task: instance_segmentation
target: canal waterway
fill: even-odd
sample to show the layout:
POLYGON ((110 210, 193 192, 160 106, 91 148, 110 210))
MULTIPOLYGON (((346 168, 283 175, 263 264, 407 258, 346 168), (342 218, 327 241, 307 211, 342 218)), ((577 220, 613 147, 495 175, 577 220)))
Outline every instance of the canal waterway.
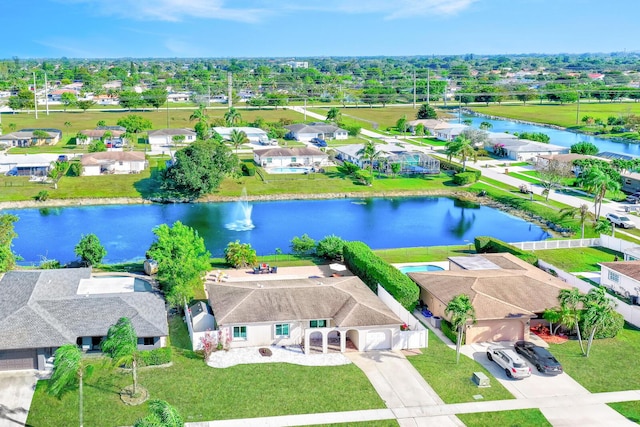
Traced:
MULTIPOLYGON (((550 143, 556 145, 569 147, 581 141, 593 143, 599 148, 600 152, 608 152, 636 156, 640 156, 640 144, 634 143, 619 142, 564 130, 531 124, 518 122, 506 119, 496 119, 479 116, 463 114, 460 120, 471 119, 473 127, 479 128, 481 122, 488 122, 492 124, 491 132, 506 132, 510 133, 535 132, 540 132, 546 134, 550 137, 550 143)), ((451 122, 458 123, 457 117, 451 122)))
POLYGON ((213 256, 222 256, 228 242, 238 240, 243 243, 250 243, 260 255, 274 254, 277 248, 288 254, 291 238, 305 234, 317 240, 333 233, 347 240, 361 240, 374 249, 462 244, 472 243, 475 236, 490 235, 506 241, 546 240, 549 236, 541 227, 491 207, 475 205, 444 197, 409 197, 405 198, 382 198, 251 202, 251 218, 254 228, 246 231, 233 230, 230 224, 243 219, 237 202, 158 205, 117 205, 7 210, 2 212, 16 214, 20 220, 14 225, 18 236, 14 241, 14 251, 23 258, 22 265, 38 264, 43 258, 58 260, 65 263, 75 259, 74 248, 83 234, 93 233, 97 235, 107 250, 106 263, 117 263, 143 259, 145 252, 154 240, 153 228, 163 223, 172 224, 177 220, 196 229, 204 239, 207 247, 213 256))

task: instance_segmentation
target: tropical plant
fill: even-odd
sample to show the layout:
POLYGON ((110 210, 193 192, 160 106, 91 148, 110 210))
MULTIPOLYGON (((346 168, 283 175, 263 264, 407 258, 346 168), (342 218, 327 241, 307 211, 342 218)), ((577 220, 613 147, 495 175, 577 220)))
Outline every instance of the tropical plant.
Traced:
POLYGON ((0 273, 8 271, 14 267, 16 262, 16 256, 12 251, 12 241, 17 235, 14 229, 14 223, 18 221, 18 217, 12 214, 0 214, 0 273))
POLYGON ((409 125, 408 124, 406 116, 403 115, 403 116, 396 121, 396 129, 398 132, 405 133, 407 130, 409 125))
POLYGON ((224 119, 228 127, 229 126, 233 126, 240 122, 241 120, 241 115, 239 111, 234 107, 231 107, 224 115, 224 119))
POLYGON ((453 328, 457 330, 456 355, 456 363, 459 363, 460 349, 465 332, 467 323, 470 321, 474 323, 476 319, 475 310, 468 295, 464 294, 459 294, 452 299, 447 305, 444 312, 450 317, 450 322, 453 328))
POLYGON ((587 204, 582 204, 578 207, 571 207, 565 208, 560 211, 561 215, 561 218, 578 218, 581 226, 581 239, 584 239, 584 233, 586 220, 593 217, 593 213, 592 215, 587 204))
POLYGON ((594 200, 596 220, 600 218, 601 206, 607 191, 618 191, 621 185, 619 181, 614 179, 611 174, 607 173, 600 168, 596 166, 588 169, 581 179, 582 186, 593 194, 594 200))
POLYGON ((331 107, 327 113, 326 120, 328 122, 338 123, 341 121, 342 115, 340 111, 337 107, 331 107))
POLYGON ((374 142, 370 140, 367 140, 361 149, 357 151, 357 155, 361 156, 366 162, 369 170, 370 179, 373 180, 373 168, 374 162, 378 159, 380 155, 374 142))
POLYGON ((315 252, 316 248, 316 241, 310 237, 306 234, 304 234, 300 237, 296 236, 291 240, 290 245, 293 253, 300 256, 306 256, 311 255, 315 252))
POLYGON ((592 143, 588 142, 580 142, 575 144, 571 145, 570 150, 571 153, 574 153, 586 155, 596 155, 600 151, 596 145, 592 143))
POLYGON ((453 156, 459 157, 461 161, 463 166, 462 171, 465 172, 466 170, 466 164, 467 160, 471 158, 475 161, 477 161, 477 151, 473 147, 470 140, 464 136, 460 135, 453 140, 448 142, 446 145, 445 153, 450 161, 453 156))
POLYGON ((106 337, 101 345, 103 353, 110 357, 114 366, 119 366, 124 365, 131 368, 132 377, 133 383, 132 396, 137 396, 138 388, 137 368, 139 353, 137 346, 138 337, 129 318, 121 317, 115 325, 110 326, 106 337))
POLYGON ((193 112, 189 117, 189 122, 197 120, 200 123, 208 123, 209 119, 209 117, 206 112, 206 108, 205 107, 201 105, 198 109, 193 112))
POLYGON ((232 129, 231 133, 230 134, 230 142, 232 146, 234 146, 236 154, 237 156, 238 149, 240 145, 244 144, 249 142, 249 140, 246 133, 243 131, 236 129, 232 129))
POLYGON ((419 109, 416 115, 416 119, 436 119, 438 118, 437 113, 434 108, 427 104, 422 104, 419 109))
POLYGON ((544 162, 539 162, 535 168, 538 174, 540 180, 540 184, 543 188, 547 200, 553 190, 561 187, 563 180, 572 174, 571 166, 569 163, 560 161, 555 159, 551 159, 544 162))
POLYGON ((560 305, 560 309, 569 313, 563 320, 564 325, 571 330, 575 328, 582 353, 585 354, 584 347, 579 326, 582 312, 581 311, 583 299, 583 294, 580 293, 579 289, 574 287, 570 289, 562 289, 559 294, 558 298, 560 305))
POLYGON ((238 239, 234 242, 229 242, 224 251, 226 262, 234 268, 241 268, 256 265, 258 261, 256 250, 252 248, 251 243, 241 243, 238 239))
POLYGON ((138 419, 135 423, 133 427, 184 427, 184 422, 181 416, 174 407, 173 407, 165 401, 155 399, 149 401, 149 414, 143 418, 138 419))
POLYGON ((74 387, 77 381, 79 392, 79 425, 83 427, 83 379, 90 377, 93 371, 93 365, 84 366, 82 362, 82 352, 75 344, 64 344, 55 351, 54 364, 52 375, 48 382, 47 393, 55 397, 59 398, 67 391, 74 387))
POLYGON ((615 308, 615 303, 607 295, 605 288, 601 286, 599 287, 590 289, 588 293, 583 297, 584 311, 583 315, 584 319, 584 329, 589 332, 589 336, 587 345, 586 356, 588 358, 596 331, 608 323, 613 315, 615 308))
POLYGON ((342 258, 343 249, 345 241, 341 238, 337 236, 332 234, 325 237, 318 242, 316 248, 316 254, 320 257, 325 258, 331 260, 338 260, 342 258))
POLYGON ((82 235, 81 239, 74 249, 75 254, 80 257, 83 264, 88 266, 92 266, 100 264, 102 260, 106 255, 107 251, 101 243, 98 237, 95 234, 91 233, 86 235, 82 235))
POLYGON ((480 123, 479 128, 482 130, 488 130, 492 128, 493 127, 492 123, 485 121, 484 121, 480 123))

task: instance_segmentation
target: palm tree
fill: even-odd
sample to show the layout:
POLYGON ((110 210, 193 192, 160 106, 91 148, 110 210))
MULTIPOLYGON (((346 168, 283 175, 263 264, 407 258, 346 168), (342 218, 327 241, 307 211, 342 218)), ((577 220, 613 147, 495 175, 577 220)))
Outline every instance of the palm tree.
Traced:
POLYGON ((137 336, 129 318, 124 317, 119 319, 116 323, 109 328, 107 336, 102 344, 102 351, 111 358, 114 365, 118 366, 122 365, 131 366, 133 385, 132 396, 137 395, 137 363, 138 357, 137 340, 137 336))
POLYGON ((67 129, 71 127, 72 126, 71 122, 67 121, 66 122, 65 120, 64 125, 67 129))
POLYGON ((190 122, 196 120, 201 123, 208 123, 209 117, 206 113, 206 108, 202 105, 190 115, 189 120, 190 122))
POLYGON ((482 130, 488 130, 492 128, 493 126, 490 122, 484 121, 480 123, 479 128, 482 130))
POLYGON ((581 180, 583 187, 594 195, 594 202, 596 221, 600 218, 601 205, 607 191, 618 191, 620 188, 620 183, 612 178, 611 176, 601 169, 597 167, 591 167, 581 180))
POLYGON ((465 327, 469 321, 475 322, 476 317, 475 314, 475 310, 468 295, 461 294, 454 297, 447 305, 445 309, 445 313, 450 316, 450 321, 454 329, 457 330, 456 355, 456 362, 459 362, 461 342, 465 331, 465 327))
POLYGON ((460 157, 463 167, 463 172, 466 171, 466 163, 469 158, 471 158, 475 161, 477 161, 477 151, 473 147, 470 140, 464 136, 460 135, 453 140, 447 143, 445 153, 447 154, 449 161, 454 156, 460 157))
POLYGON ((584 296, 583 301, 585 309, 584 314, 584 324, 585 330, 590 330, 586 353, 586 357, 589 357, 590 351, 595 334, 599 327, 606 325, 611 318, 615 308, 615 304, 607 295, 604 286, 590 289, 586 296, 584 296))
POLYGON ((329 110, 326 117, 326 121, 329 122, 339 123, 341 120, 342 115, 340 111, 337 107, 333 107, 329 109, 329 110))
POLYGON ((579 289, 574 287, 570 289, 562 289, 559 294, 558 298, 560 303, 561 310, 570 312, 572 314, 563 320, 568 329, 573 329, 575 328, 582 352, 585 354, 585 350, 583 344, 579 324, 581 313, 580 307, 583 301, 583 294, 580 293, 579 289))
POLYGON ((90 365, 85 368, 81 362, 82 352, 76 345, 70 344, 65 344, 57 349, 55 353, 54 367, 52 375, 48 386, 47 393, 53 396, 60 398, 65 391, 69 390, 69 388, 75 385, 76 380, 78 380, 79 392, 79 426, 83 427, 83 377, 89 378, 91 374, 93 366, 90 365))
POLYGON ((378 159, 379 153, 376 148, 376 146, 374 142, 368 139, 363 146, 363 148, 359 150, 356 154, 360 156, 368 162, 368 167, 370 174, 371 179, 373 180, 373 165, 374 161, 378 159))
POLYGON ((241 145, 249 142, 249 140, 246 133, 237 129, 233 129, 230 134, 230 140, 231 144, 235 147, 236 154, 237 156, 238 148, 241 145))
POLYGON ((583 204, 576 208, 574 207, 565 208, 560 211, 561 215, 561 218, 572 218, 578 217, 581 227, 581 239, 584 239, 584 232, 586 220, 591 217, 593 217, 589 210, 589 206, 587 204, 583 204))
POLYGON ((134 427, 156 427, 160 426, 165 427, 184 427, 184 422, 182 418, 175 408, 170 405, 165 401, 155 399, 150 401, 149 402, 149 409, 150 413, 145 417, 137 420, 134 425, 134 427))
POLYGON ((234 126, 237 122, 241 121, 241 114, 237 111, 235 107, 231 107, 224 115, 224 119, 228 127, 229 126, 234 126))

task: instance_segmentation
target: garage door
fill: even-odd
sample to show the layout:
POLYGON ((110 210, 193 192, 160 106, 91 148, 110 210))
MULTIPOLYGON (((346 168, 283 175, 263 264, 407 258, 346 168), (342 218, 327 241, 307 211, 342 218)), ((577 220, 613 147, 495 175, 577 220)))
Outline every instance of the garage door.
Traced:
POLYGON ((382 331, 368 331, 366 338, 365 351, 370 350, 384 350, 391 348, 390 338, 389 340, 388 334, 382 331))
POLYGON ((37 368, 37 360, 36 351, 32 348, 27 350, 12 350, 0 351, 0 371, 35 369, 37 368))

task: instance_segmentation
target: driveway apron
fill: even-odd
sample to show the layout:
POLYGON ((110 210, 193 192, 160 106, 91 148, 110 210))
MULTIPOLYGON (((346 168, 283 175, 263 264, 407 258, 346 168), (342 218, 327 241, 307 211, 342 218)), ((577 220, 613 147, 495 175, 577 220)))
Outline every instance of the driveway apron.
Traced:
POLYGON ((0 426, 15 427, 25 425, 33 396, 37 380, 35 371, 10 371, 6 372, 0 372, 0 426))

